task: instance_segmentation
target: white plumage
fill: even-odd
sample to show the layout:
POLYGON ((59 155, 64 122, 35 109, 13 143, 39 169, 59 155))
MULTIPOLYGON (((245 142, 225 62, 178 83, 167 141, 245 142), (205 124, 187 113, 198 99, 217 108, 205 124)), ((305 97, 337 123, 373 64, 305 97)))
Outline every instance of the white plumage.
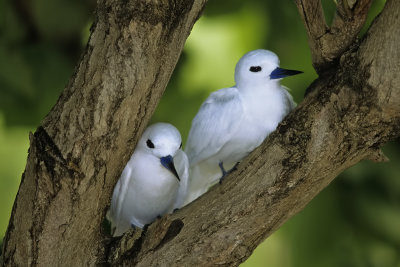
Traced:
POLYGON ((175 127, 170 124, 164 123, 156 123, 147 128, 140 139, 134 152, 124 169, 114 189, 110 210, 108 216, 111 222, 114 236, 120 236, 132 226, 141 227, 150 223, 160 216, 182 206, 186 194, 188 178, 188 160, 186 155, 181 149, 181 137, 179 132, 175 127))
POLYGON ((279 80, 284 77, 297 74, 302 72, 279 68, 279 59, 274 53, 267 50, 255 50, 244 55, 237 64, 235 70, 235 86, 218 90, 210 95, 201 106, 193 121, 185 149, 189 160, 189 182, 188 193, 185 199, 185 204, 189 203, 207 191, 209 187, 216 183, 223 174, 219 164, 223 165, 224 170, 228 171, 253 150, 262 143, 265 138, 276 129, 279 122, 296 106, 290 94, 284 86, 280 85, 279 80))

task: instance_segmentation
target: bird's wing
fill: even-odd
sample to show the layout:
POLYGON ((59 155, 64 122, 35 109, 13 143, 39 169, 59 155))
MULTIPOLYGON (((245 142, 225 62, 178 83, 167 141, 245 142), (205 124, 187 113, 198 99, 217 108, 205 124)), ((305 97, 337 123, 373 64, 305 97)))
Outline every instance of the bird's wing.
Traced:
MULTIPOLYGON (((125 167, 114 189, 111 203, 110 212, 109 216, 111 220, 111 227, 114 232, 114 236, 119 235, 121 231, 124 232, 126 227, 124 220, 121 218, 123 206, 132 173, 132 166, 130 166, 130 160, 125 167)), ((129 223, 127 226, 129 227, 129 223)))
POLYGON ((239 92, 234 86, 230 88, 225 88, 212 93, 201 106, 199 111, 193 120, 185 150, 189 159, 190 165, 194 165, 198 162, 215 154, 221 149, 224 144, 228 141, 238 128, 243 117, 243 110, 242 101, 239 92))
POLYGON ((283 90, 285 95, 286 104, 285 106, 289 109, 285 112, 288 113, 296 107, 297 105, 294 101, 292 95, 290 93, 290 89, 288 87, 284 86, 281 86, 285 89, 283 90))
POLYGON ((176 168, 180 178, 180 180, 178 192, 174 205, 173 209, 178 209, 182 207, 184 203, 184 200, 186 196, 188 188, 188 184, 189 172, 188 170, 189 166, 189 162, 186 153, 181 150, 178 150, 178 151, 174 158, 174 164, 176 168))

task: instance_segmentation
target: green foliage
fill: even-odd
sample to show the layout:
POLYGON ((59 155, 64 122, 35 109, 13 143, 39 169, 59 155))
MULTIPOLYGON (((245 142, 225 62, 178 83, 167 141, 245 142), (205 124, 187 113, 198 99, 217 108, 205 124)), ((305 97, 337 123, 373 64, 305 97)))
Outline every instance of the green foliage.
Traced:
POLYGON ((20 126, 18 127, 13 127, 9 128, 4 126, 4 118, 0 114, 0 236, 3 236, 8 223, 8 221, 13 203, 18 187, 22 172, 24 168, 27 155, 27 151, 29 143, 28 136, 29 128, 20 126))
MULTIPOLYGON (((88 37, 88 31, 94 8, 94 1, 62 0, 40 0, 32 1, 0 1, 0 210, 0 238, 5 231, 26 159, 29 144, 28 133, 34 129, 55 103, 62 89, 66 85, 88 37)), ((285 267, 322 266, 400 266, 400 178, 400 146, 398 142, 386 145, 384 150, 391 160, 391 163, 377 164, 362 162, 345 172, 298 214, 257 248, 255 252, 242 266, 281 266, 285 267)), ((304 74, 286 79, 282 82, 290 88, 296 102, 301 102, 306 88, 316 77, 311 62, 306 33, 293 1, 232 0, 228 3, 221 1, 209 1, 204 14, 195 26, 164 95, 151 121, 164 121, 172 123, 179 128, 185 141, 191 120, 208 94, 217 89, 234 85, 233 75, 235 64, 242 55, 250 50, 261 48, 270 49, 279 55, 282 67, 303 70, 304 74)), ((322 0, 328 23, 333 18, 335 3, 331 0, 322 0)), ((375 0, 373 4, 368 19, 369 24, 384 5, 384 0, 375 0)))
POLYGON ((28 135, 29 131, 33 131, 54 104, 72 73, 78 58, 83 49, 82 39, 87 37, 87 25, 91 22, 94 5, 94 1, 72 1, 68 0, 46 1, 28 1, 17 0, 13 1, 0 1, 0 204, 0 233, 1 239, 5 232, 21 176, 25 165, 29 143, 28 135))
POLYGON ((0 110, 5 116, 6 125, 23 125, 36 126, 48 112, 51 105, 55 103, 59 95, 72 73, 74 67, 81 52, 82 46, 81 37, 86 26, 91 20, 92 3, 88 1, 84 2, 63 0, 51 1, 47 0, 23 1, 2 1, 0 28, 1 37, 0 42, 0 110))

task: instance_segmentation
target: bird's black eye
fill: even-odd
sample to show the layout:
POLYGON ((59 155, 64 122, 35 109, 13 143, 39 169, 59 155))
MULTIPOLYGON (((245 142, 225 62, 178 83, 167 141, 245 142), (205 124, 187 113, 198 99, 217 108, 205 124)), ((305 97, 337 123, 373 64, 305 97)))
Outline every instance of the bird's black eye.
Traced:
POLYGON ((180 150, 182 147, 182 141, 179 148, 180 150))
POLYGON ((155 147, 153 143, 149 138, 146 142, 147 146, 150 148, 154 148, 155 147))
POLYGON ((252 72, 259 72, 263 69, 259 66, 251 66, 249 70, 252 72))

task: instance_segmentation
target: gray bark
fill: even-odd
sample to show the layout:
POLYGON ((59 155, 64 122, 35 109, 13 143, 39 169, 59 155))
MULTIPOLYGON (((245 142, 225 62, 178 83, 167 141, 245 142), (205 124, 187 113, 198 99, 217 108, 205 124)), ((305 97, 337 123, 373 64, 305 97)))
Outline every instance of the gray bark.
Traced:
MULTIPOLYGON (((173 214, 163 217, 141 231, 127 233, 122 239, 110 240, 101 226, 109 202, 113 187, 137 140, 147 123, 167 83, 190 29, 203 8, 205 1, 164 3, 143 1, 127 1, 123 3, 104 0, 98 3, 97 17, 87 49, 69 84, 54 107, 32 137, 27 163, 4 242, 2 258, 3 265, 85 266, 98 264, 152 266, 237 265, 247 259, 256 246, 302 208, 343 170, 366 158, 384 160, 379 146, 400 135, 400 58, 398 46, 400 42, 400 1, 388 0, 384 9, 361 42, 356 37, 359 27, 349 35, 345 47, 338 48, 335 40, 327 41, 323 47, 316 45, 314 30, 308 29, 314 65, 320 72, 320 77, 310 85, 307 96, 268 139, 239 165, 238 170, 193 203, 173 214)), ((359 0, 349 8, 344 26, 361 25, 366 16, 355 12, 361 5, 369 5, 369 1, 359 0)), ((316 14, 312 4, 319 1, 296 1, 303 18, 316 14)), ((306 27, 312 25, 304 19, 306 27)))

